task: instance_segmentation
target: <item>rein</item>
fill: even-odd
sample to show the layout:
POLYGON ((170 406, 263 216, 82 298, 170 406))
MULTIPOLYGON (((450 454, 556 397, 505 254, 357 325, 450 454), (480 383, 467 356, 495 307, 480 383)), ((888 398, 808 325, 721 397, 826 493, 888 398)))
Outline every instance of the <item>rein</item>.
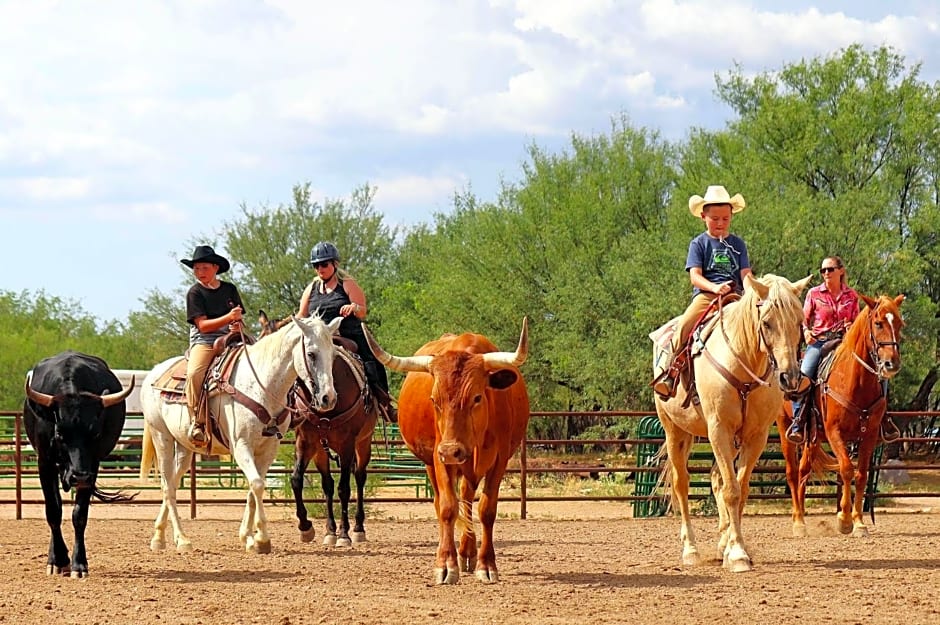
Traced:
MULTIPOLYGON (((240 353, 237 357, 244 357, 255 380, 261 389, 265 397, 281 408, 273 419, 266 407, 253 398, 246 395, 231 384, 228 379, 219 381, 219 387, 225 392, 231 395, 235 401, 246 407, 254 413, 265 426, 269 425, 273 421, 276 426, 284 422, 288 415, 303 414, 301 410, 290 406, 282 399, 274 397, 263 384, 251 360, 245 344, 245 335, 240 327, 239 332, 243 344, 239 347, 240 353)), ((306 356, 306 345, 305 336, 301 333, 301 344, 305 355, 304 363, 308 376, 313 379, 306 356)), ((310 404, 305 398, 297 397, 306 411, 312 411, 310 404)), ((282 438, 279 430, 276 438, 282 438)))

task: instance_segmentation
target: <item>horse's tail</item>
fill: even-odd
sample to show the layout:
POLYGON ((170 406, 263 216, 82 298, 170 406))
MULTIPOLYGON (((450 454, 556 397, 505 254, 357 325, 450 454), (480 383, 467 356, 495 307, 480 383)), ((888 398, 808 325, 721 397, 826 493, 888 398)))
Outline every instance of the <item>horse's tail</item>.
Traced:
POLYGON ((96 487, 93 492, 94 497, 104 503, 119 503, 132 501, 139 493, 127 494, 123 491, 105 491, 96 487))
POLYGON ((838 471, 839 467, 838 460, 824 450, 820 444, 814 444, 805 449, 803 453, 810 453, 810 474, 817 477, 822 477, 826 472, 833 471, 838 471))
POLYGON ((139 473, 139 480, 142 482, 147 482, 149 478, 151 470, 154 468, 156 456, 155 448, 151 431, 148 421, 145 419, 142 437, 141 461, 139 473))

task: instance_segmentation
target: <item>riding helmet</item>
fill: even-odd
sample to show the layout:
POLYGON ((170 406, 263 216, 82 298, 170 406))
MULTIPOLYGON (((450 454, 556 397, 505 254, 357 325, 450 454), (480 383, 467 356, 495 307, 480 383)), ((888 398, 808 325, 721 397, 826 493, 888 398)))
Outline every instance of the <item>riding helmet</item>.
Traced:
POLYGON ((312 249, 309 264, 312 266, 318 263, 326 261, 340 261, 340 256, 337 248, 333 243, 322 241, 316 244, 312 249))

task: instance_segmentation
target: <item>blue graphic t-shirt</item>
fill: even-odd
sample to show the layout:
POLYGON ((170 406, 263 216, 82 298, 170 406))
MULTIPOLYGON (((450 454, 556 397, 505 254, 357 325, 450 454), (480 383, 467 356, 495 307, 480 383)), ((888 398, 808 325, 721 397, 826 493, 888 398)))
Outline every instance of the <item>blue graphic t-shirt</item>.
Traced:
MULTIPOLYGON (((743 289, 742 270, 750 267, 746 244, 742 239, 731 233, 723 239, 712 238, 707 232, 703 232, 690 242, 686 265, 686 272, 695 267, 701 268, 704 277, 714 283, 719 284, 730 281, 734 281, 736 293, 741 293, 743 289)), ((701 292, 699 288, 693 287, 693 297, 701 292)))

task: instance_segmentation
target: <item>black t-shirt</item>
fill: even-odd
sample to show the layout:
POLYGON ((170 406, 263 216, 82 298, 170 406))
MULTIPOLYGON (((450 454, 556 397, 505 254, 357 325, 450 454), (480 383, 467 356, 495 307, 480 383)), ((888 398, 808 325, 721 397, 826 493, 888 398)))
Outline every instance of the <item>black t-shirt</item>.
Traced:
POLYGON ((236 306, 244 307, 237 289, 233 284, 225 281, 220 281, 220 286, 215 289, 210 289, 198 282, 191 287, 187 294, 187 320, 192 326, 190 333, 190 345, 197 344, 206 344, 211 345, 218 337, 228 333, 228 326, 224 326, 215 332, 209 333, 201 333, 193 322, 197 317, 204 316, 208 319, 214 319, 223 316, 236 306))

